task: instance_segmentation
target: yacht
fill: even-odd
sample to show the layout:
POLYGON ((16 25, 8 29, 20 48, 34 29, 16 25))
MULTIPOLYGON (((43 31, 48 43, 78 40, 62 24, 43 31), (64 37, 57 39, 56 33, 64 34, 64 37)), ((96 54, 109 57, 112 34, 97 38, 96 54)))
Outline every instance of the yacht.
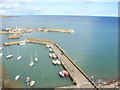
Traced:
POLYGON ((10 55, 6 56, 6 59, 12 58, 13 56, 14 55, 10 55))
POLYGON ((3 56, 3 53, 0 53, 0 56, 3 56))
POLYGON ((30 84, 31 88, 33 85, 34 87, 35 81, 31 81, 30 84))
POLYGON ((15 80, 18 80, 20 77, 20 75, 17 75, 15 78, 15 80))
POLYGON ((34 64, 33 59, 32 60, 32 55, 31 57, 31 61, 29 65, 31 68, 34 64))
POLYGON ((37 62, 38 61, 37 54, 36 52, 36 56, 35 61, 37 62))

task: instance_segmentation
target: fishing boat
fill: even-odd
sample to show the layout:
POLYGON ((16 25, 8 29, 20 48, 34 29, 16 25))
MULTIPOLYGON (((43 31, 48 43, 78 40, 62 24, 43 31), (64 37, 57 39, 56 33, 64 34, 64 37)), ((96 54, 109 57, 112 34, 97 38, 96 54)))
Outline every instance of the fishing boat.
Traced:
POLYGON ((37 54, 36 52, 36 56, 35 61, 37 62, 38 61, 37 54))
POLYGON ((32 87, 33 85, 34 87, 35 82, 36 81, 31 81, 29 85, 32 87))
POLYGON ((52 53, 49 53, 49 57, 52 57, 53 56, 52 53))
POLYGON ((46 47, 49 48, 51 46, 47 44, 46 47))
POLYGON ((0 50, 4 49, 2 48, 4 47, 0 47, 0 50))
POLYGON ((15 78, 15 80, 18 80, 20 77, 20 75, 17 75, 15 78))
POLYGON ((20 42, 19 45, 25 45, 27 43, 23 42, 20 42))
POLYGON ((3 56, 3 53, 0 53, 0 56, 3 56))
POLYGON ((25 80, 25 83, 29 84, 30 80, 30 78, 28 76, 25 80))
POLYGON ((32 57, 32 54, 31 56, 31 61, 29 65, 31 68, 34 64, 32 57))
POLYGON ((10 55, 6 56, 6 59, 12 58, 13 56, 14 55, 10 55))

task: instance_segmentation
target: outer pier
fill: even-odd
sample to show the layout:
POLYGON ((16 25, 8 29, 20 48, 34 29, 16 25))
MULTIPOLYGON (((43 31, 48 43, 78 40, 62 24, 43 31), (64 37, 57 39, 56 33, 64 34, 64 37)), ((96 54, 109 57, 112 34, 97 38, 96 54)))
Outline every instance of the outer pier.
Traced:
MULTIPOLYGON (((96 86, 89 78, 82 70, 82 69, 79 68, 68 56, 54 41, 50 40, 38 39, 30 38, 25 40, 24 41, 24 42, 31 43, 47 44, 51 45, 50 46, 58 57, 61 62, 62 62, 62 66, 67 70, 70 75, 71 79, 72 77, 73 83, 76 85, 71 86, 57 87, 58 88, 91 88, 98 89, 96 86)), ((4 45, 13 45, 18 44, 22 41, 18 41, 16 42, 4 43, 4 45)))
POLYGON ((9 39, 19 39, 22 35, 22 33, 15 33, 11 36, 7 38, 9 39))

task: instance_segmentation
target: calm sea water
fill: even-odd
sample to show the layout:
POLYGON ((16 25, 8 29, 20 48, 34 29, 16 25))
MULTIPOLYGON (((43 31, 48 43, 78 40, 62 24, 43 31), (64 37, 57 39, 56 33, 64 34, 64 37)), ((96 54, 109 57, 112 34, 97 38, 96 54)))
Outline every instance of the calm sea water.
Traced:
MULTIPOLYGON (((111 79, 118 77, 118 24, 117 19, 119 18, 113 17, 97 17, 77 16, 22 16, 18 17, 10 17, 4 18, 2 19, 3 25, 2 23, 3 28, 13 27, 30 28, 60 28, 71 29, 75 30, 75 33, 71 34, 66 33, 48 32, 38 32, 28 33, 24 34, 22 38, 19 40, 23 40, 29 37, 36 38, 48 39, 53 40, 60 45, 60 47, 64 49, 70 58, 90 77, 90 76, 94 76, 94 79, 110 80, 111 79)), ((20 74, 22 76, 21 77, 20 81, 23 82, 23 80, 26 76, 30 76, 32 78, 37 81, 35 88, 36 87, 52 87, 64 85, 72 85, 70 78, 60 78, 58 75, 58 71, 62 69, 62 67, 52 65, 51 61, 53 60, 48 57, 48 52, 47 48, 43 45, 37 44, 27 44, 23 46, 20 47, 16 45, 8 47, 6 47, 3 50, 6 56, 7 53, 11 53, 15 56, 9 60, 6 60, 4 55, 3 57, 3 61, 4 65, 8 68, 10 76, 13 80, 16 74, 20 74), (33 68, 29 67, 28 64, 30 60, 30 54, 34 57, 36 52, 38 52, 40 61, 37 64, 36 62, 33 68), (17 61, 16 58, 16 53, 19 48, 19 52, 23 57, 21 61, 17 61)), ((9 40, 6 38, 10 35, 3 35, 3 39, 2 37, 3 42, 7 42, 16 41, 18 40, 9 40)))

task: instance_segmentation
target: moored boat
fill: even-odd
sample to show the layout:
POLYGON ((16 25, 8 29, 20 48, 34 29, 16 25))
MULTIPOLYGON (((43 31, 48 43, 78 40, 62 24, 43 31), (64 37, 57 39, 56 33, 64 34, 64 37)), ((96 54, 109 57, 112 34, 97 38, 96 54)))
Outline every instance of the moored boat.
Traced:
POLYGON ((25 42, 21 42, 21 43, 18 44, 20 45, 25 45, 26 43, 25 42))
POLYGON ((30 84, 31 87, 35 85, 35 81, 31 81, 30 84))
POLYGON ((48 48, 51 46, 48 44, 45 46, 48 48))
POLYGON ((15 80, 18 80, 20 77, 20 75, 17 75, 15 78, 15 80))
POLYGON ((36 63, 38 61, 37 54, 36 52, 36 56, 35 61, 36 63))
POLYGON ((6 56, 6 59, 12 58, 13 56, 14 55, 10 55, 6 56))
POLYGON ((49 48, 49 51, 52 52, 53 51, 52 48, 49 48))
POLYGON ((25 80, 25 83, 29 84, 30 78, 28 76, 25 80))
POLYGON ((16 58, 18 59, 16 60, 20 60, 22 57, 22 56, 20 56, 16 58))
POLYGON ((0 56, 3 56, 3 53, 0 53, 0 56))
POLYGON ((4 47, 0 47, 0 50, 4 49, 2 48, 4 47))
POLYGON ((29 64, 29 65, 31 68, 34 64, 32 57, 32 54, 31 56, 31 60, 29 64))
POLYGON ((69 76, 68 72, 65 70, 63 70, 59 72, 59 75, 63 77, 65 76, 69 76))
POLYGON ((49 53, 49 57, 52 57, 53 56, 52 53, 49 53))
POLYGON ((60 76, 64 77, 64 74, 61 70, 59 73, 60 76))
POLYGON ((29 65, 31 68, 34 64, 33 61, 31 61, 29 65))
POLYGON ((56 65, 56 64, 60 65, 61 63, 58 59, 57 60, 53 60, 52 63, 56 65))

